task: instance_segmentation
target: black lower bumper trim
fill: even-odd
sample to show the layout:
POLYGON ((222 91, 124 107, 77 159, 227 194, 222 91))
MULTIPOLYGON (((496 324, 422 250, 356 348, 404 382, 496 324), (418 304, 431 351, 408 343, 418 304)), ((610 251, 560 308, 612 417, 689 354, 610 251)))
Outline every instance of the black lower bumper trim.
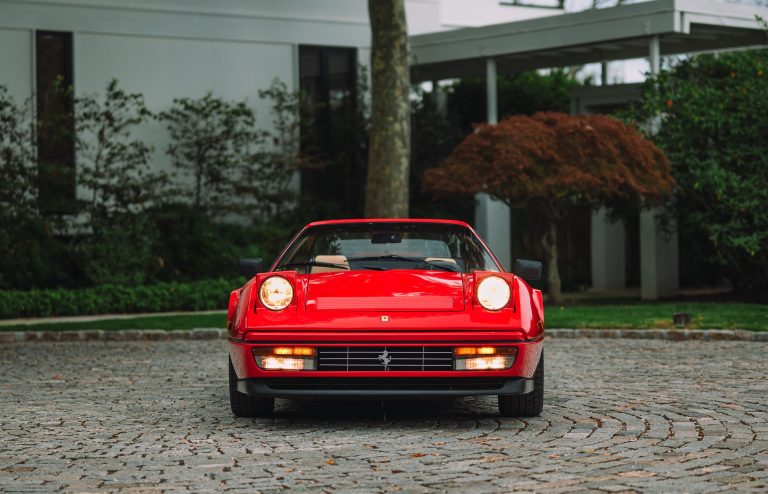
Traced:
POLYGON ((237 390, 250 396, 287 398, 298 397, 338 397, 361 398, 368 397, 398 399, 410 398, 414 399, 436 397, 454 397, 480 395, 522 395, 534 391, 534 380, 522 378, 494 379, 480 378, 304 378, 281 378, 257 379, 238 380, 237 390))

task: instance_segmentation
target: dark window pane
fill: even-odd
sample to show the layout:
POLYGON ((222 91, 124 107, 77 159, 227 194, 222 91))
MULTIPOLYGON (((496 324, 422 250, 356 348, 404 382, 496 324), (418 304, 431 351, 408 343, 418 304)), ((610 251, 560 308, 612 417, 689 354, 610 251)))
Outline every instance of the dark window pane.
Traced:
POLYGON ((306 102, 311 105, 313 121, 310 128, 303 128, 302 141, 303 150, 316 156, 323 165, 317 169, 303 170, 301 176, 301 190, 303 195, 328 203, 331 208, 336 208, 338 216, 356 216, 362 213, 364 178, 363 162, 359 158, 359 144, 361 139, 354 134, 359 131, 355 120, 356 110, 356 75, 357 69, 356 50, 351 48, 300 46, 300 86, 306 97, 306 102))
POLYGON ((57 214, 74 212, 76 183, 75 178, 73 103, 71 89, 73 84, 72 55, 72 33, 50 32, 36 32, 36 82, 38 129, 38 186, 40 211, 44 213, 57 214))

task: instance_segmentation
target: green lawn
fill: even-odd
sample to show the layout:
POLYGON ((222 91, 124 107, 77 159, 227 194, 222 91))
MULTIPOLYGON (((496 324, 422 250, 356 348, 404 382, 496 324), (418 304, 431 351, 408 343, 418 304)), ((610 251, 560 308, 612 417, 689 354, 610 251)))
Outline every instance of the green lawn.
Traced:
MULTIPOLYGON (((685 302, 633 303, 623 301, 610 304, 569 304, 561 306, 547 305, 545 314, 546 326, 550 328, 673 328, 672 314, 676 312, 689 312, 693 319, 688 328, 768 330, 768 305, 760 304, 701 302, 685 302)), ((53 331, 99 329, 108 330, 131 329, 160 329, 225 328, 226 314, 201 314, 140 317, 83 322, 50 323, 9 326, 0 326, 0 331, 17 331, 30 330, 53 331)))
POLYGON ((625 302, 608 305, 596 305, 584 304, 559 306, 545 305, 545 325, 550 328, 673 328, 672 315, 677 312, 686 312, 691 314, 692 321, 688 328, 697 329, 733 329, 768 330, 768 305, 760 304, 701 302, 679 302, 629 303, 625 302))
POLYGON ((146 316, 131 318, 111 319, 83 322, 50 322, 46 323, 8 326, 0 326, 0 331, 56 331, 97 329, 108 330, 137 329, 159 329, 164 330, 206 328, 225 328, 226 322, 226 313, 155 316, 146 316))

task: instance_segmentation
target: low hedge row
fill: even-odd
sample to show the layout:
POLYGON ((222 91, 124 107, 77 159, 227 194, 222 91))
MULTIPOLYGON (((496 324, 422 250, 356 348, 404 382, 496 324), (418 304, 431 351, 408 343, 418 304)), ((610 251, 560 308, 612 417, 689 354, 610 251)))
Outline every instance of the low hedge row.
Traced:
POLYGON ((134 287, 109 285, 79 289, 55 289, 22 291, 12 290, 0 291, 0 319, 61 316, 88 315, 111 313, 144 313, 174 311, 194 311, 226 309, 230 291, 242 285, 243 280, 231 279, 214 279, 183 283, 173 282, 134 287))

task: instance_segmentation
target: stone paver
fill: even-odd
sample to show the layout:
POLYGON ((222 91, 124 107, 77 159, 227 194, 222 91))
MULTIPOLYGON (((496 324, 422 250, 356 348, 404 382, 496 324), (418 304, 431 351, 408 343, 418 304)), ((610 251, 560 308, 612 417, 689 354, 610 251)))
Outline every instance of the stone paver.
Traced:
POLYGON ((703 492, 768 490, 768 343, 599 339, 550 339, 547 343, 545 411, 540 418, 523 420, 499 418, 494 397, 428 402, 332 402, 279 400, 274 419, 234 419, 227 406, 225 342, 219 340, 52 342, 11 343, 0 347, 0 492, 163 492, 168 491, 327 492, 703 492))

